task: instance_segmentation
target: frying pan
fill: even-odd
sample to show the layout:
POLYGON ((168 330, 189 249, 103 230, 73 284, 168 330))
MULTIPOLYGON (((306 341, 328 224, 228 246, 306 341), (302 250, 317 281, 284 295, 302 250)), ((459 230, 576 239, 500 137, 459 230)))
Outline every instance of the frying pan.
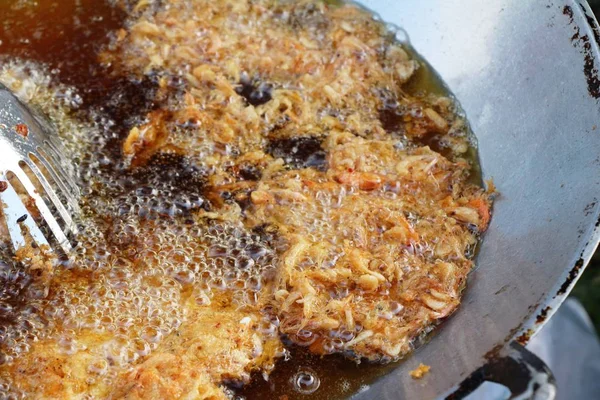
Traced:
POLYGON ((543 325, 565 298, 592 255, 600 239, 600 94, 599 62, 600 29, 587 3, 567 0, 364 0, 361 4, 380 15, 385 21, 402 27, 397 36, 407 41, 434 67, 461 104, 477 137, 484 178, 492 178, 501 195, 495 202, 493 220, 484 240, 461 307, 437 332, 430 342, 392 372, 371 385, 370 389, 356 395, 356 399, 396 399, 463 398, 485 381, 496 381, 508 387, 514 397, 552 398, 554 390, 551 376, 540 361, 522 347, 543 325), (419 381, 412 380, 408 372, 422 362, 431 366, 431 373, 419 381))
POLYGON ((363 5, 377 13, 387 22, 403 27, 409 36, 399 29, 398 38, 408 41, 437 71, 460 102, 477 137, 484 178, 493 179, 501 194, 495 203, 493 219, 477 258, 478 268, 470 275, 468 287, 460 309, 435 332, 429 343, 387 375, 370 385, 370 389, 354 395, 356 399, 402 399, 463 398, 487 381, 496 381, 508 387, 513 396, 551 398, 554 389, 550 372, 523 347, 560 305, 585 267, 600 239, 600 89, 599 66, 600 30, 587 4, 569 0, 362 0, 363 5), (408 373, 420 363, 431 365, 431 372, 419 381, 413 380, 408 373))

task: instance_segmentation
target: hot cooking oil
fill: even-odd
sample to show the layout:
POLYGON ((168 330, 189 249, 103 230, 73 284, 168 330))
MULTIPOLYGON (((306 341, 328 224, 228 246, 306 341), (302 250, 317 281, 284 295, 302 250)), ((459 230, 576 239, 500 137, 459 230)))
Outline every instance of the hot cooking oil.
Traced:
MULTIPOLYGON (((249 232, 230 222, 198 218, 195 211, 211 212, 211 201, 205 195, 206 180, 211 168, 174 154, 157 156, 148 165, 132 171, 124 160, 120 145, 131 128, 144 123, 146 114, 156 109, 155 98, 159 77, 136 78, 114 74, 111 66, 99 64, 98 53, 112 42, 125 22, 126 12, 108 2, 88 0, 20 0, 16 2, 0 1, 0 65, 40 86, 48 85, 69 107, 49 107, 50 116, 59 127, 69 154, 77 165, 82 192, 83 232, 75 255, 56 272, 62 288, 48 294, 47 298, 24 301, 23 296, 30 280, 10 258, 8 249, 0 249, 0 331, 0 364, 7 364, 27 351, 32 341, 57 338, 61 352, 74 355, 81 347, 72 332, 85 329, 109 333, 116 337, 105 349, 105 361, 93 365, 95 379, 113 379, 116 370, 142 359, 156 349, 163 338, 176 332, 186 318, 182 300, 191 298, 199 307, 219 300, 219 293, 226 291, 233 293, 230 300, 241 309, 265 303, 261 290, 275 278, 278 256, 265 231, 249 232)), ((285 357, 281 357, 267 381, 258 372, 249 384, 242 387, 231 384, 231 392, 246 398, 292 398, 310 395, 314 398, 343 398, 363 389, 396 365, 355 364, 339 355, 323 357, 310 354, 302 348, 289 344, 285 357)), ((415 96, 431 93, 450 95, 438 76, 422 61, 422 66, 405 89, 415 96)), ((422 143, 443 154, 451 155, 437 134, 421 138, 422 143)), ((480 183, 480 172, 474 146, 468 150, 473 181, 480 183)), ((278 335, 278 320, 265 317, 261 327, 265 335, 278 335)), ((383 110, 382 120, 391 127, 401 124, 400 117, 391 110, 383 110)), ((309 158, 294 152, 294 162, 307 162, 309 158)), ((12 390, 9 383, 0 385, 0 396, 12 390)), ((34 93, 37 101, 53 101, 42 93, 34 93)), ((318 154, 309 162, 323 163, 318 154)), ((257 171, 244 171, 250 179, 257 171)))

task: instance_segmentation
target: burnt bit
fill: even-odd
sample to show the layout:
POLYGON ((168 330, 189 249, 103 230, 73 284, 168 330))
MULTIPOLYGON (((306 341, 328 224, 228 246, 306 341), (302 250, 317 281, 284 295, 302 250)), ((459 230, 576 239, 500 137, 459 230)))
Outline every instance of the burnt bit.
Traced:
POLYGON ((547 319, 548 313, 552 308, 553 307, 548 306, 544 308, 536 318, 536 324, 542 324, 547 319))
POLYGON ((253 190, 255 185, 250 181, 243 182, 242 180, 234 184, 214 187, 205 187, 204 194, 206 198, 210 203, 212 209, 219 209, 227 204, 237 203, 241 209, 241 210, 244 215, 248 208, 252 206, 252 203, 250 199, 250 195, 253 190))
POLYGON ((234 195, 233 194, 231 199, 237 203, 240 207, 243 213, 252 205, 250 198, 251 189, 246 189, 238 192, 234 195))
POLYGON ((588 14, 586 9, 584 5, 580 3, 580 6, 585 16, 587 21, 593 32, 594 38, 597 44, 600 46, 600 29, 598 26, 594 17, 588 14))
POLYGON ((593 201, 586 205, 585 209, 584 207, 584 212, 585 216, 588 216, 593 213, 595 206, 596 208, 597 202, 599 200, 595 199, 593 201))
POLYGON ((509 287, 509 285, 507 284, 505 285, 504 285, 498 290, 494 293, 494 295, 498 295, 506 291, 509 287))
POLYGON ((236 93, 244 98, 249 105, 258 106, 266 103, 272 99, 272 85, 264 82, 261 82, 257 79, 250 79, 247 75, 243 75, 238 85, 235 89, 236 93))
POLYGON ((241 166, 238 172, 238 174, 242 179, 246 180, 257 181, 261 179, 262 175, 262 171, 257 167, 253 165, 244 165, 246 166, 241 166))
POLYGON ((27 218, 27 214, 25 214, 23 215, 17 219, 17 223, 21 223, 25 221, 27 218))
POLYGON ((563 14, 570 18, 569 23, 573 23, 573 11, 571 7, 567 5, 566 4, 563 8, 563 14))
POLYGON ((317 137, 307 136, 305 137, 298 137, 282 139, 275 139, 270 141, 267 150, 269 154, 276 158, 281 158, 291 167, 295 169, 311 167, 324 172, 327 168, 327 152, 321 147, 322 139, 317 137))
POLYGON ((241 180, 246 181, 257 181, 261 179, 262 175, 262 171, 258 166, 248 163, 243 163, 236 166, 231 167, 231 173, 241 180))
POLYGON ((573 281, 578 277, 579 273, 582 268, 584 264, 584 262, 583 258, 579 258, 579 259, 575 264, 573 268, 571 269, 567 278, 565 281, 561 286, 557 293, 557 296, 560 295, 566 294, 567 291, 573 281))
POLYGON ((29 130, 27 125, 22 123, 15 125, 14 130, 15 128, 16 133, 22 136, 23 137, 27 137, 29 133, 29 130))
POLYGON ((518 343, 524 346, 528 343, 534 333, 534 331, 530 329, 528 329, 520 335, 515 339, 518 343))
MULTIPOLYGON (((584 58, 584 64, 583 71, 586 78, 588 88, 588 92, 590 96, 596 99, 600 99, 600 79, 598 76, 598 70, 589 37, 588 35, 580 35, 580 28, 576 25, 574 28, 574 33, 571 39, 575 47, 581 47, 584 58)), ((583 9, 589 25, 593 32, 596 43, 600 44, 600 32, 598 32, 595 21, 585 13, 585 9, 583 9)), ((569 24, 574 24, 574 16, 573 9, 569 6, 564 6, 563 10, 563 14, 569 18, 569 24)))
POLYGON ((5 181, 0 181, 0 193, 5 191, 8 187, 8 183, 5 181))
POLYGON ((588 35, 584 35, 579 40, 583 42, 584 56, 584 72, 588 85, 588 91, 591 96, 597 99, 600 99, 600 80, 598 77, 598 70, 595 64, 595 59, 592 53, 591 46, 588 35))

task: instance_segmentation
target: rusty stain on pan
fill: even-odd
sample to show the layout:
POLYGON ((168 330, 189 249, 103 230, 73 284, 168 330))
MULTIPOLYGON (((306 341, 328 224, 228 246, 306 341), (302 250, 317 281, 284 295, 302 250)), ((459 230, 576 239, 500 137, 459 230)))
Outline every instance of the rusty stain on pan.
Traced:
MULTIPOLYGON (((598 76, 598 70, 596 66, 591 45, 589 35, 581 35, 580 29, 576 24, 574 27, 574 33, 571 39, 573 46, 581 48, 584 59, 584 65, 583 69, 586 79, 588 88, 588 92, 593 98, 600 99, 600 80, 598 76)), ((569 24, 573 24, 573 10, 570 6, 566 5, 563 8, 563 14, 569 18, 569 24)), ((594 38, 597 44, 600 46, 600 33, 594 28, 595 24, 589 23, 594 34, 594 38)), ((589 22, 594 20, 586 13, 584 6, 582 7, 584 14, 589 22)))
POLYGON ((552 308, 551 306, 548 306, 544 308, 536 318, 536 324, 541 324, 545 322, 548 316, 548 312, 553 309, 552 308))
POLYGON ((579 258, 573 267, 570 271, 568 276, 560 288, 557 293, 557 296, 565 294, 573 281, 579 276, 579 273, 581 269, 585 263, 583 259, 584 258, 579 258))

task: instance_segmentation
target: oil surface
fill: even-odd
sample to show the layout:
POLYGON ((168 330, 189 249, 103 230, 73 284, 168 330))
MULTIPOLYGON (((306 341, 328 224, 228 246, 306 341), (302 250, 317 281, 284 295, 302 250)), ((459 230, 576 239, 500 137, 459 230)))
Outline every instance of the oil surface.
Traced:
MULTIPOLYGON (((110 42, 110 34, 124 24, 125 14, 104 1, 84 0, 40 0, 36 1, 21 0, 14 2, 0 0, 0 57, 34 60, 45 64, 61 83, 76 87, 82 98, 83 114, 102 106, 103 113, 124 127, 122 131, 112 131, 98 149, 106 153, 107 159, 114 158, 116 150, 127 131, 136 121, 128 121, 132 110, 138 115, 153 108, 148 82, 116 78, 97 62, 97 52, 110 42)), ((267 382, 257 375, 251 383, 242 388, 231 388, 240 396, 247 398, 276 398, 283 396, 303 398, 307 394, 316 399, 342 398, 365 388, 377 378, 394 368, 395 364, 382 365, 356 364, 339 356, 320 357, 309 353, 300 348, 291 347, 289 357, 278 361, 275 369, 267 382), (319 381, 311 381, 311 376, 319 381)), ((151 164, 168 175, 181 174, 181 185, 164 189, 172 198, 165 202, 165 206, 140 202, 124 197, 122 205, 124 214, 135 208, 140 212, 163 214, 175 213, 182 217, 191 206, 202 207, 202 172, 186 165, 184 161, 175 157, 155 160, 151 164), (179 207, 170 207, 175 200, 181 202, 179 207)), ((142 172, 132 177, 123 176, 114 193, 103 193, 107 196, 120 195, 119 190, 130 192, 134 183, 141 199, 149 195, 143 191, 161 190, 160 183, 155 181, 143 183, 146 176, 156 177, 156 171, 142 172)), ((425 91, 449 95, 447 90, 433 71, 422 67, 407 88, 412 94, 425 91)), ((310 165, 321 161, 320 157, 297 155, 292 162, 310 165)), ((472 178, 480 181, 475 150, 470 149, 473 166, 472 178)), ((133 246, 131 237, 124 235, 116 238, 115 246, 133 246)), ((444 152, 434 137, 426 137, 422 141, 437 151, 444 152)), ((119 166, 107 161, 104 166, 93 167, 117 171, 119 166)), ((185 271, 174 271, 180 281, 186 281, 185 271)), ((274 153, 285 147, 282 142, 273 146, 274 153)), ((262 99, 262 91, 258 100, 247 89, 248 95, 254 102, 262 99)), ((394 117, 390 116, 387 123, 395 125, 394 117)), ((122 233, 135 229, 123 226, 122 233)), ((212 246, 213 251, 219 253, 219 246, 212 246)), ((312 146, 318 152, 318 142, 312 146)), ((93 173, 93 169, 88 167, 86 172, 93 173)), ((204 299, 203 294, 198 294, 198 299, 204 299)), ((266 260, 265 265, 269 265, 272 260, 266 260)), ((251 241, 255 238, 240 238, 251 241)), ((84 166, 86 160, 79 160, 84 166)), ((128 232, 132 237, 136 232, 128 232)))

